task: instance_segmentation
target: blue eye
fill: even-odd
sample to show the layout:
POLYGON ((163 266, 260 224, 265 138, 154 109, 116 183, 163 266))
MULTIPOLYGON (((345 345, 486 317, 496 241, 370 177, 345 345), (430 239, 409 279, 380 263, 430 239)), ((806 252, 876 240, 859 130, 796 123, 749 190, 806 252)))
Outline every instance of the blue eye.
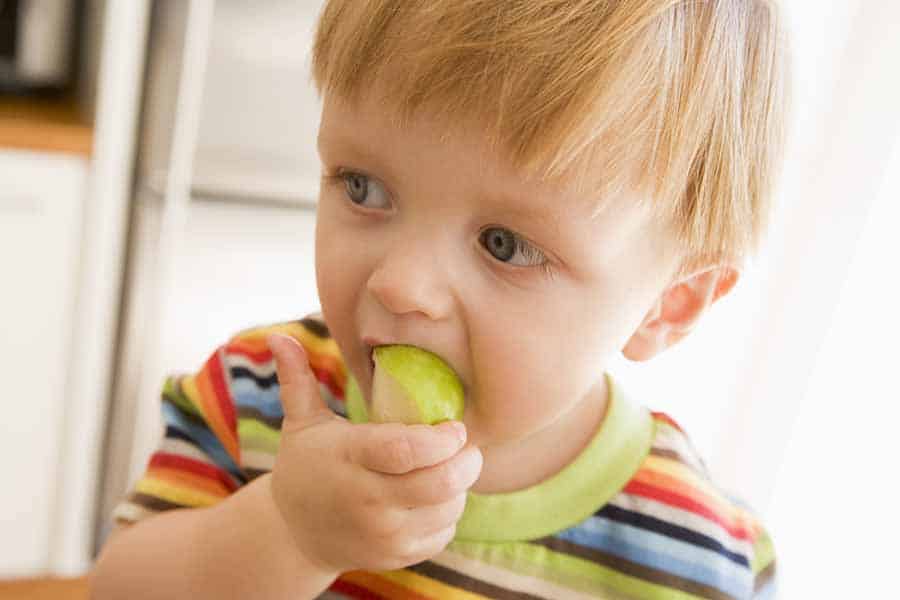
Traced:
POLYGON ((495 258, 501 262, 518 266, 533 266, 544 265, 547 261, 545 255, 540 251, 514 233, 504 228, 492 227, 483 231, 479 236, 479 240, 482 244, 495 258), (511 259, 517 257, 524 258, 525 262, 515 262, 511 259))
POLYGON ((365 175, 348 171, 339 174, 338 176, 344 183, 346 193, 351 202, 358 205, 369 208, 386 208, 390 206, 389 196, 381 184, 365 175), (366 205, 366 201, 376 201, 376 206, 366 205))

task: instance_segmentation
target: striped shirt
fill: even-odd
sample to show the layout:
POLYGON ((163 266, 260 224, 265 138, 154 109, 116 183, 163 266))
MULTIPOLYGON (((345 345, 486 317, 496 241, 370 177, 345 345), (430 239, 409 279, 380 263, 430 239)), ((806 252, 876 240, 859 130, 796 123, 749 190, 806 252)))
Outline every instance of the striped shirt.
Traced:
MULTIPOLYGON (((444 551, 428 560, 397 571, 354 571, 341 574, 320 599, 451 599, 506 598, 715 599, 774 598, 775 562, 771 540, 751 511, 716 487, 684 431, 666 414, 650 411, 628 400, 617 383, 607 375, 611 397, 605 418, 592 440, 575 460, 549 479, 527 489, 497 494, 468 493, 465 511, 457 526, 456 537, 444 551)), ((130 522, 173 508, 210 506, 274 467, 282 418, 277 373, 265 337, 274 332, 290 335, 304 346, 324 399, 335 413, 347 416, 344 392, 350 375, 320 313, 297 321, 257 327, 240 332, 214 351, 197 373, 167 377, 161 394, 165 433, 139 480, 114 510, 114 519, 130 522)))

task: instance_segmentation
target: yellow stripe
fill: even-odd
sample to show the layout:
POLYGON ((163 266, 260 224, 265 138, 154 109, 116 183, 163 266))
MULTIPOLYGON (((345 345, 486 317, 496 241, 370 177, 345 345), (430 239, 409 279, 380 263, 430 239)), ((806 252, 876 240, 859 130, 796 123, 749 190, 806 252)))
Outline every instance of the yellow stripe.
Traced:
POLYGON ((197 507, 211 506, 221 501, 222 497, 187 488, 175 486, 160 480, 150 477, 144 477, 135 485, 135 490, 141 493, 153 496, 182 506, 197 507))
POLYGON ((184 394, 195 408, 201 417, 208 422, 207 416, 204 412, 202 403, 200 401, 200 395, 196 384, 194 375, 184 377, 181 383, 184 394))
POLYGON ((489 600, 487 597, 451 586, 437 580, 426 577, 412 571, 401 570, 380 572, 379 575, 397 584, 405 587, 417 593, 433 598, 444 600, 489 600))
POLYGON ((649 455, 646 459, 643 466, 653 471, 668 475, 683 482, 687 485, 694 487, 707 497, 717 511, 736 519, 746 519, 747 515, 746 511, 732 504, 725 499, 721 492, 705 480, 699 477, 685 465, 672 459, 653 455, 649 455))
POLYGON ((270 333, 279 333, 289 335, 313 352, 326 354, 336 357, 342 356, 334 338, 321 338, 299 323, 291 322, 255 328, 239 334, 232 340, 263 341, 270 333))

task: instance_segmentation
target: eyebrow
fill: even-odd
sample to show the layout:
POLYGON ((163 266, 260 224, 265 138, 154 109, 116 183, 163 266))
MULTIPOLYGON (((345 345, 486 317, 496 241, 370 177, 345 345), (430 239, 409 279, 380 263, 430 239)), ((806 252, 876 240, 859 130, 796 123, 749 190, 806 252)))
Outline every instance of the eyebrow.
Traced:
MULTIPOLYGON (((549 203, 542 206, 535 206, 517 201, 515 196, 499 191, 482 188, 477 191, 477 197, 479 205, 484 204, 494 210, 513 213, 518 220, 538 225, 546 229, 549 224, 551 229, 556 235, 561 232, 563 217, 563 211, 551 209, 549 203)), ((357 140, 340 134, 325 135, 320 133, 317 139, 317 147, 320 158, 324 158, 324 148, 337 149, 341 152, 348 152, 367 162, 371 163, 380 171, 392 172, 389 166, 379 154, 357 140)))
POLYGON ((323 148, 327 147, 331 149, 338 148, 342 152, 350 152, 365 160, 375 163, 382 167, 382 158, 373 150, 361 144, 349 137, 341 135, 326 135, 319 133, 317 140, 317 150, 321 159, 325 153, 323 148))

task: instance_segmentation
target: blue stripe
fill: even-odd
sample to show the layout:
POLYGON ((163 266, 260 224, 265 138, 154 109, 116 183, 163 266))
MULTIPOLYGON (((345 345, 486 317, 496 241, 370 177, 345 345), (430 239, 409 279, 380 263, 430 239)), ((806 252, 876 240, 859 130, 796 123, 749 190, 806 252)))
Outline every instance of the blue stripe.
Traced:
POLYGON ((205 424, 199 424, 195 419, 189 418, 177 407, 166 399, 162 403, 162 412, 164 421, 167 427, 167 432, 171 430, 178 431, 182 435, 170 436, 189 440, 203 452, 213 463, 222 468, 241 481, 247 481, 246 476, 230 457, 217 437, 209 430, 205 424))
POLYGON ((256 383, 258 387, 265 389, 277 384, 278 383, 277 372, 274 372, 264 378, 257 375, 252 371, 244 367, 231 367, 229 371, 233 380, 248 379, 256 383))
POLYGON ((596 516, 627 524, 650 531, 657 532, 671 538, 675 538, 695 546, 699 546, 721 555, 735 563, 749 569, 749 561, 745 555, 731 551, 723 545, 720 541, 698 532, 655 517, 641 512, 627 510, 611 504, 607 504, 595 513, 596 516))
POLYGON ((669 536, 630 525, 595 516, 584 521, 577 526, 559 533, 557 537, 576 544, 615 555, 630 561, 715 588, 735 597, 748 597, 754 584, 752 574, 749 568, 739 566, 722 556, 709 550, 669 536))
POLYGON ((279 418, 284 417, 280 399, 280 386, 276 384, 266 389, 259 388, 253 379, 242 378, 233 380, 230 389, 236 408, 247 407, 257 409, 266 417, 279 418))

